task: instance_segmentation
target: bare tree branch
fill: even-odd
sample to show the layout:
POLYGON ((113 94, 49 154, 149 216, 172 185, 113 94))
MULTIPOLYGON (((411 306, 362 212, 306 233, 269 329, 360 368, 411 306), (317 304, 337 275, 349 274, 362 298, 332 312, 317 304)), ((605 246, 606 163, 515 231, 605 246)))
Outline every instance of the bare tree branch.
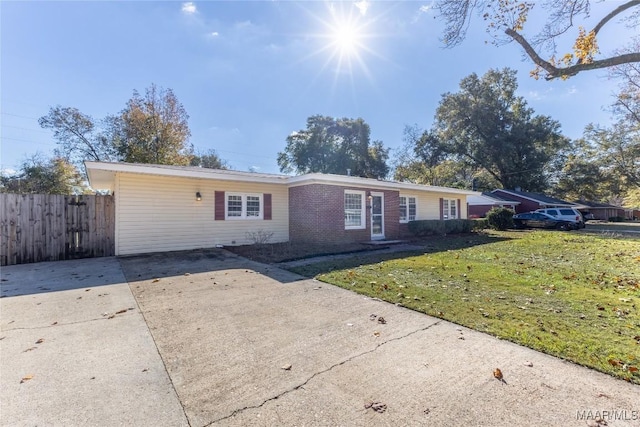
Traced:
POLYGON ((630 8, 640 5, 640 0, 633 0, 623 4, 615 9, 607 15, 594 27, 592 31, 597 34, 603 26, 613 18, 619 14, 630 8))

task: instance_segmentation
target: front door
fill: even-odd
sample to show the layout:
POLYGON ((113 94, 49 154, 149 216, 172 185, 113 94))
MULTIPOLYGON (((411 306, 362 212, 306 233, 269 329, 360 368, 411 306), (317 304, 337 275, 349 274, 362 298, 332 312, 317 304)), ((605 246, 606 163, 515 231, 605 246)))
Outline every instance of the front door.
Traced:
POLYGON ((384 233, 384 198, 383 193, 372 193, 371 208, 371 240, 380 240, 385 238, 384 233))

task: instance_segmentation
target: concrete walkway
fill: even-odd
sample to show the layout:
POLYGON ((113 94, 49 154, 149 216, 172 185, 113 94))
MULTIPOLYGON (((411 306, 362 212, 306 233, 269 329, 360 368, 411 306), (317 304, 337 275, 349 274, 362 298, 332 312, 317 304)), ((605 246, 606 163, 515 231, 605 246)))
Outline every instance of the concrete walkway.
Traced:
POLYGON ((640 426, 640 387, 496 338, 313 280, 304 279, 276 267, 255 263, 218 249, 114 259, 86 260, 3 268, 2 297, 0 425, 112 425, 271 426, 310 425, 388 426, 409 425, 458 426, 597 426, 596 416, 604 417, 609 426, 640 426), (502 369, 504 382, 493 377, 494 368, 502 369))

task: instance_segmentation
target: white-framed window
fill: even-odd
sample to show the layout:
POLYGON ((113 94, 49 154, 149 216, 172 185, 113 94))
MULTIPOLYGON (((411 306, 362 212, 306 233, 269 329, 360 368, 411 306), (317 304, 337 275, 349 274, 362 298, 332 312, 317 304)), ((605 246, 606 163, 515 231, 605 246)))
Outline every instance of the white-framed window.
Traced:
POLYGON ((225 194, 225 218, 230 220, 237 219, 263 219, 263 199, 262 194, 227 193, 225 194))
POLYGON ((417 210, 416 205, 416 197, 410 196, 400 196, 400 222, 405 223, 410 221, 414 221, 416 218, 416 214, 417 210))
POLYGON ((443 199, 443 219, 447 220, 448 219, 457 219, 459 216, 458 208, 457 199, 443 199))
POLYGON ((366 228, 365 219, 365 195, 364 191, 345 190, 344 197, 344 207, 345 229, 362 229, 366 228))

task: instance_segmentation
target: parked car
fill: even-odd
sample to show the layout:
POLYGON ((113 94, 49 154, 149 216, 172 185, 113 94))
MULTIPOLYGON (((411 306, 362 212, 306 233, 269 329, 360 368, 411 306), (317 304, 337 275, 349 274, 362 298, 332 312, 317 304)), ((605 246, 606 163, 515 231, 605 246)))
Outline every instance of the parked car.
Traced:
POLYGON ((544 228, 564 230, 571 230, 575 228, 574 222, 556 218, 550 215, 540 212, 529 212, 525 213, 517 214, 512 217, 516 228, 544 228))
POLYGON ((578 229, 585 228, 585 221, 581 213, 577 209, 571 208, 546 208, 542 209, 538 209, 534 212, 544 213, 558 219, 569 221, 573 224, 573 228, 578 229))

